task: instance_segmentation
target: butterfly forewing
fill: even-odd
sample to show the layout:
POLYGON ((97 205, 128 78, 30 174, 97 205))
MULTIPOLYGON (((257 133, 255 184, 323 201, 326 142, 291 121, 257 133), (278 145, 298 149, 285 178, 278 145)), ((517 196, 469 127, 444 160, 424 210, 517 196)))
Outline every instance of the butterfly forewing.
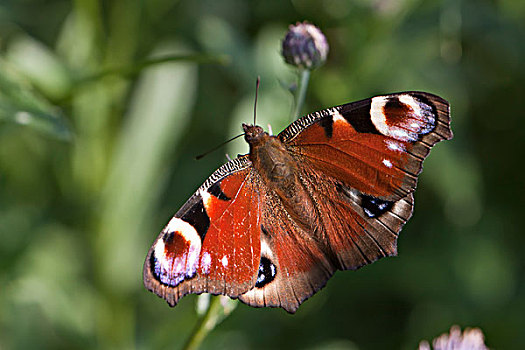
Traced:
POLYGON ((147 288, 165 299, 173 306, 186 294, 208 292, 236 297, 252 288, 255 282, 260 258, 260 215, 258 195, 254 187, 259 183, 250 177, 257 176, 249 166, 249 161, 246 157, 236 159, 226 164, 214 173, 174 216, 158 237, 149 252, 144 267, 144 282, 147 288))
POLYGON ((279 134, 280 139, 287 144, 290 151, 300 157, 302 164, 306 163, 322 173, 333 177, 350 187, 374 197, 397 199, 404 197, 415 189, 418 175, 421 171, 423 161, 432 146, 439 141, 453 137, 449 125, 449 107, 446 101, 435 95, 419 92, 407 92, 381 96, 339 106, 311 114, 300 119, 279 134))

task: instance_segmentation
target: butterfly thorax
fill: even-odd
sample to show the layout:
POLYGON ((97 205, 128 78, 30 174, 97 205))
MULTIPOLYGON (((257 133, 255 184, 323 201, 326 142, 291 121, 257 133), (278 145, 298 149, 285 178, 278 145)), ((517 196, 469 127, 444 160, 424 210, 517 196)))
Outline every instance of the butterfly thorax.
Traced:
POLYGON ((260 176, 262 181, 277 194, 284 206, 295 220, 297 224, 310 231, 315 221, 315 210, 310 196, 300 181, 298 171, 298 166, 295 159, 291 156, 290 152, 279 138, 268 134, 261 127, 243 124, 243 128, 245 132, 245 139, 250 146, 250 151, 249 156, 254 168, 260 176))
POLYGON ((273 187, 285 187, 282 189, 292 186, 294 181, 294 176, 296 165, 294 160, 286 149, 284 145, 277 137, 271 136, 263 130, 260 126, 242 124, 245 131, 245 139, 250 146, 250 152, 249 156, 255 169, 257 170, 267 184, 273 187))

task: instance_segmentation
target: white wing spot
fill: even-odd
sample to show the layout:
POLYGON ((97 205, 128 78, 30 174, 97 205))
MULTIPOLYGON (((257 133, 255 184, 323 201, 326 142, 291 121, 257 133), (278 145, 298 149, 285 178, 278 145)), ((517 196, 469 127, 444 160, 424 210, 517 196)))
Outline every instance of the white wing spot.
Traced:
POLYGON ((209 202, 211 198, 211 194, 205 190, 200 190, 199 193, 202 199, 204 207, 207 211, 209 204, 209 202))
POLYGON ((223 267, 227 267, 228 265, 228 260, 226 256, 223 256, 222 260, 221 258, 221 262, 223 266, 223 267))
POLYGON ((208 252, 204 252, 201 259, 201 267, 204 273, 208 275, 209 271, 211 264, 211 256, 208 252))
POLYGON ((386 142, 387 148, 393 151, 404 152, 405 150, 405 149, 404 145, 398 142, 388 139, 384 141, 386 142))
POLYGON ((383 108, 388 100, 383 96, 379 96, 378 97, 374 97, 371 101, 370 114, 372 122, 378 131, 385 136, 389 136, 390 132, 388 125, 386 123, 386 117, 383 108))
POLYGON ((334 108, 331 112, 331 117, 332 115, 333 121, 334 123, 338 122, 342 122, 346 123, 347 122, 346 120, 337 109, 334 108))
POLYGON ((265 239, 261 239, 261 256, 263 256, 267 257, 271 259, 273 256, 272 252, 268 244, 265 239))
POLYGON ((383 159, 382 163, 389 168, 392 168, 393 165, 392 165, 391 161, 387 159, 383 159))

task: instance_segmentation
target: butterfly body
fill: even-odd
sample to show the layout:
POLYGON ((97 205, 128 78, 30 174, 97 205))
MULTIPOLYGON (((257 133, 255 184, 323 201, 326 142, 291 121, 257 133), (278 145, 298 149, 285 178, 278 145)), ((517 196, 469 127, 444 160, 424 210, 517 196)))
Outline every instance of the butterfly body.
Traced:
POLYGON ((279 197, 279 201, 285 207, 287 212, 294 220, 298 224, 304 228, 313 232, 313 227, 315 215, 312 210, 313 206, 310 198, 301 183, 298 177, 298 160, 293 158, 286 146, 278 137, 268 135, 260 126, 253 126, 244 124, 243 127, 247 136, 245 139, 250 146, 249 158, 254 169, 258 174, 265 187, 272 190, 279 197), (250 136, 254 134, 258 136, 250 136))
POLYGON ((434 95, 420 92, 406 92, 372 98, 331 108, 302 117, 276 136, 268 135, 261 127, 243 124, 245 139, 250 148, 249 154, 234 159, 215 171, 173 217, 152 246, 144 265, 144 280, 146 287, 168 301, 173 306, 186 294, 208 292, 238 298, 249 305, 281 307, 290 312, 295 312, 301 303, 325 285, 336 270, 356 269, 380 258, 397 254, 397 235, 412 213, 413 194, 423 161, 435 143, 453 137, 449 125, 449 107, 446 101, 434 95))

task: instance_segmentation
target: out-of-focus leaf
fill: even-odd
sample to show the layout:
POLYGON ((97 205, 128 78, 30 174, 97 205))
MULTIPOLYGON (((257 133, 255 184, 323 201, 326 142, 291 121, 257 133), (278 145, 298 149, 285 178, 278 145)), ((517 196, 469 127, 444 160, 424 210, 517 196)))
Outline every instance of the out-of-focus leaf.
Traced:
POLYGON ((197 24, 197 38, 206 51, 219 54, 225 54, 232 58, 232 63, 231 67, 235 70, 236 75, 238 74, 244 80, 253 78, 251 68, 253 60, 252 52, 249 51, 249 46, 245 39, 237 33, 228 21, 214 16, 203 16, 197 24))
POLYGON ((73 137, 67 122, 58 108, 52 105, 32 88, 23 78, 4 61, 0 58, 0 121, 4 120, 27 126, 62 140, 69 140, 73 137))
POLYGON ((187 350, 196 350, 200 348, 203 341, 210 332, 230 315, 235 309, 239 303, 238 301, 223 295, 219 295, 212 298, 204 313, 200 318, 188 340, 184 348, 187 350))
MULTIPOLYGON (((293 107, 293 97, 283 86, 281 79, 289 82, 293 81, 294 75, 280 55, 280 41, 285 29, 277 26, 270 26, 261 31, 254 46, 255 58, 251 68, 252 76, 247 75, 249 89, 245 91, 245 96, 238 102, 233 111, 230 126, 233 134, 241 130, 241 123, 251 123, 253 119, 255 88, 255 77, 260 74, 261 78, 257 109, 257 122, 267 130, 271 127, 275 135, 285 128, 290 121, 289 117, 293 107)), ((248 149, 246 142, 236 141, 228 144, 228 152, 231 157, 247 153, 248 149)))
POLYGON ((53 100, 63 99, 68 93, 71 88, 70 76, 67 69, 54 52, 44 45, 31 37, 21 35, 11 40, 6 55, 6 61, 14 67, 36 87, 45 95, 53 100))
POLYGON ((334 339, 308 348, 308 350, 358 350, 359 348, 352 342, 346 339, 334 339))
POLYGON ((225 65, 230 62, 229 56, 223 55, 201 54, 183 54, 181 55, 169 55, 162 57, 154 58, 142 61, 128 66, 109 68, 97 73, 81 78, 78 83, 83 84, 111 75, 116 75, 126 77, 132 77, 141 73, 143 70, 156 65, 173 62, 184 62, 204 64, 216 64, 225 65))
POLYGON ((81 277, 84 271, 86 261, 81 243, 75 239, 75 233, 64 227, 54 225, 50 225, 33 231, 33 244, 26 250, 21 258, 17 260, 17 265, 13 267, 15 277, 8 285, 4 285, 4 297, 0 303, 0 309, 9 311, 11 321, 21 321, 19 313, 24 312, 31 316, 27 323, 30 329, 12 329, 17 332, 29 332, 52 326, 55 330, 78 337, 88 337, 95 326, 95 315, 92 311, 96 302, 94 291, 81 277))
MULTIPOLYGON (((142 260, 138 257, 144 256, 154 233, 146 234, 141 229, 150 217, 167 168, 165 164, 166 157, 176 146, 186 127, 195 99, 196 67, 188 63, 172 63, 153 67, 144 73, 138 84, 133 96, 126 123, 116 146, 105 190, 102 196, 102 214, 100 224, 100 233, 98 241, 99 255, 103 262, 100 266, 104 268, 103 279, 115 291, 122 292, 137 288, 136 278, 141 275, 142 260), (119 254, 115 255, 114 247, 118 247, 119 254), (118 276, 119 282, 115 284, 115 276, 118 276)), ((162 54, 173 53, 173 47, 168 48, 164 47, 162 54)))

